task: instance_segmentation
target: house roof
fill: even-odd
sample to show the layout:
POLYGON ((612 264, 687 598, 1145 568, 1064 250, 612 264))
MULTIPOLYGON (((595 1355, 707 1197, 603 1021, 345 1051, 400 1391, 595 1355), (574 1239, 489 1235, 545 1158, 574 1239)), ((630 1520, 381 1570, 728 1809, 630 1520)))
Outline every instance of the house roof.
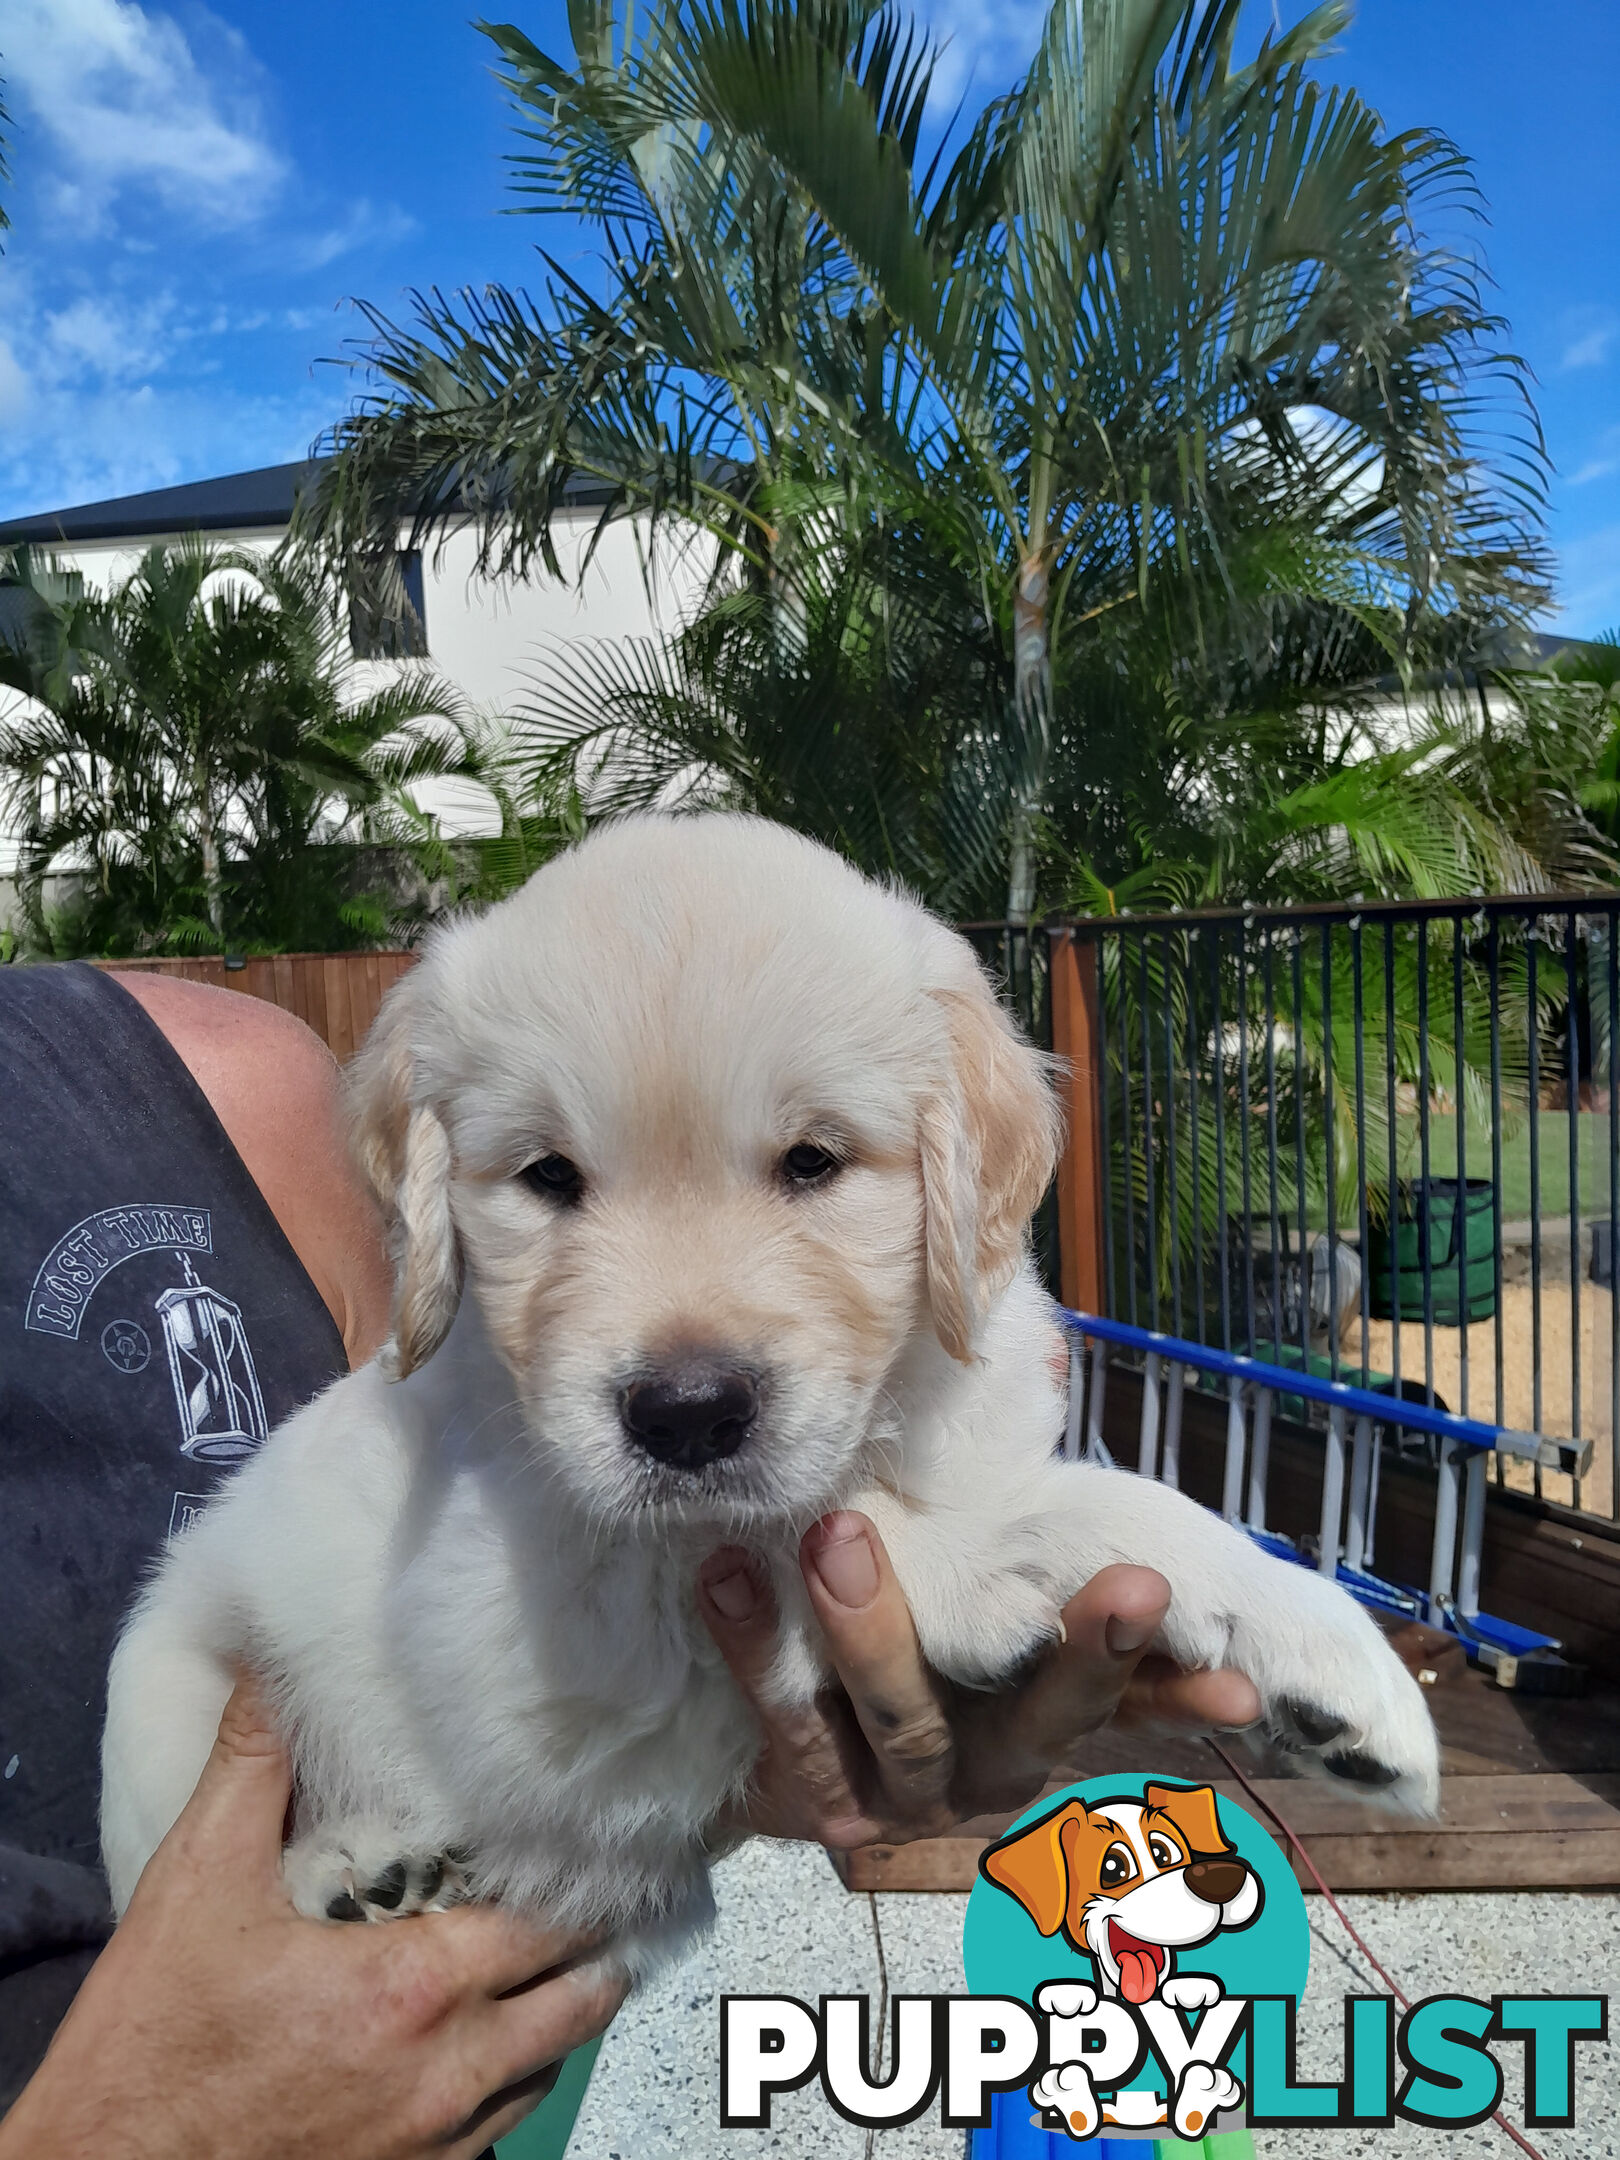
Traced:
POLYGON ((289 523, 297 494, 319 471, 322 460, 304 460, 0 522, 0 541, 54 544, 183 532, 279 528, 289 523))
MULTIPOLYGON (((277 529, 289 524, 297 496, 321 470, 325 459, 308 459, 0 522, 0 543, 35 543, 48 546, 99 540, 160 536, 193 531, 277 529)), ((565 498, 582 506, 607 500, 607 491, 592 481, 578 480, 565 487, 565 498)))

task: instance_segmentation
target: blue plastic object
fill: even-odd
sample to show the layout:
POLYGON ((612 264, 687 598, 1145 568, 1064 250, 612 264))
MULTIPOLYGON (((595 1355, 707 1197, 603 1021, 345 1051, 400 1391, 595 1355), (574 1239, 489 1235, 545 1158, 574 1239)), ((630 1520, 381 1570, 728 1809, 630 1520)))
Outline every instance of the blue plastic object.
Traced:
MULTIPOLYGON (((1253 1358, 1064 1308, 1060 1320, 1076 1334, 1132 1351, 1156 1355, 1195 1370, 1269 1389, 1281 1401, 1291 1393, 1352 1415, 1427 1433, 1479 1454, 1501 1449, 1534 1459, 1537 1449, 1574 1449, 1582 1444, 1553 1442, 1462 1417, 1427 1404, 1389 1397, 1306 1370, 1290 1370, 1253 1358)), ((1494 1662, 1498 1656, 1529 1659, 1554 1653, 1561 1647, 1557 1639, 1482 1612, 1463 1616, 1450 1599, 1442 1599, 1440 1617, 1447 1630, 1459 1636, 1472 1662, 1494 1662)), ((1336 1580, 1363 1605, 1398 1617, 1424 1618, 1430 1607, 1427 1593, 1339 1563, 1336 1580)), ((1279 1533, 1241 1525, 1255 1542, 1278 1559, 1315 1569, 1316 1556, 1279 1533)))
POLYGON ((1350 1384, 1325 1379, 1307 1371, 1290 1371, 1261 1360, 1097 1316, 1061 1309, 1059 1317, 1066 1326, 1085 1336, 1138 1352, 1152 1352, 1190 1368, 1266 1387, 1279 1396, 1293 1394, 1345 1412, 1441 1437, 1475 1452, 1505 1451, 1565 1469, 1568 1465, 1554 1455, 1582 1447, 1582 1443, 1558 1442, 1457 1415, 1422 1402, 1399 1401, 1350 1384))
POLYGON ((1016 2090, 992 2096, 990 2128, 972 2132, 969 2160, 1173 2160, 1254 2160, 1253 2143, 1245 2130, 1222 2133, 1201 2141, 1101 2138, 1079 2142, 1063 2132, 1048 2131, 1033 2120, 1027 2092, 1016 2090))
POLYGON ((1077 2141, 1061 2131, 1049 2131, 1032 2122, 1028 2094, 1020 2090, 993 2096, 990 2128, 973 2132, 971 2160, 1150 2160, 1156 2145, 1148 2140, 1100 2139, 1077 2141))

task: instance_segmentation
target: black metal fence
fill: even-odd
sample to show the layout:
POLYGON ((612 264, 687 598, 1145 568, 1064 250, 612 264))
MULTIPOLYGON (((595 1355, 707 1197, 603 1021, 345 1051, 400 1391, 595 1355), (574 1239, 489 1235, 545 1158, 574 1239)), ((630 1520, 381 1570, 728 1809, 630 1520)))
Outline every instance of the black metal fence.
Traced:
MULTIPOLYGON (((1612 1517, 1620 1467, 1620 1096, 1612 1082, 1612 1022, 1620 1006, 1620 900, 1582 896, 1112 918, 1075 925, 1075 938, 1095 952, 1104 1302, 1107 1316, 1538 1434, 1596 1442, 1585 1481, 1512 1464, 1500 1474, 1563 1504, 1612 1517)), ((1043 1038, 1041 1005, 1034 997, 1016 999, 1043 1038)), ((1016 991, 1017 953, 1001 969, 1016 991)))

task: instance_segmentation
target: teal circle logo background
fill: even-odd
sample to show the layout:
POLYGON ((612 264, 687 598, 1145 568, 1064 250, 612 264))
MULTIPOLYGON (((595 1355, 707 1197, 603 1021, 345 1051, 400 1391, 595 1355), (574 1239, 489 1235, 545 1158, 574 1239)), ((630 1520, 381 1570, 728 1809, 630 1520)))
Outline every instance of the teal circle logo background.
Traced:
MULTIPOLYGON (((1261 1912, 1248 1927, 1218 1932, 1206 1943, 1176 1953, 1176 1971, 1213 1974, 1228 1996, 1291 1994, 1302 1998, 1308 1974, 1310 1937, 1303 1896, 1289 1864, 1276 1842, 1246 1810, 1217 1794, 1217 1818, 1227 1838, 1260 1879, 1264 1894, 1261 1912)), ((1009 1996, 1032 2003, 1036 1989, 1049 1980, 1073 1979, 1098 1984, 1093 1959, 1072 1947, 1061 1933, 1044 1937, 1017 1899, 981 1875, 970 1893, 964 1925, 963 1960, 968 1989, 974 1994, 1009 1996)), ((1072 1801, 1091 1807, 1109 1799, 1142 1801, 1148 1784, 1182 1790, 1199 1789, 1191 1780, 1148 1773, 1093 1778, 1047 1796, 1016 1819, 1008 1836, 1040 1820, 1072 1801)))

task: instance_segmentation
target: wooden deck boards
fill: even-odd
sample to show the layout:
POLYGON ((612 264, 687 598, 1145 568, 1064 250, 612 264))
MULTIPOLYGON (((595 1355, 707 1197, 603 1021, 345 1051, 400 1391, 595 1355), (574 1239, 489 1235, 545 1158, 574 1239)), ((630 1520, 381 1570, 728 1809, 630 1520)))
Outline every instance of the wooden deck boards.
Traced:
MULTIPOLYGON (((1437 1822, 1397 1815, 1339 1785, 1292 1775, 1284 1758, 1239 1742, 1222 1742, 1265 1800, 1277 1808, 1299 1835, 1331 1889, 1401 1890, 1620 1887, 1620 1690, 1600 1685, 1585 1697, 1562 1701, 1510 1694, 1467 1665, 1455 1640, 1413 1626, 1397 1640, 1410 1665, 1437 1673, 1429 1694, 1443 1746, 1442 1803, 1437 1822)), ((1001 1817, 964 1824, 959 1835, 902 1846, 872 1846, 834 1860, 850 1890, 966 1891, 975 1880, 980 1852, 1007 1826, 1001 1817)), ((1152 1738, 1109 1730, 1090 1737, 1053 1782, 1053 1789, 1080 1778, 1148 1769, 1208 1782, 1241 1805, 1254 1805, 1204 1741, 1152 1738)))

